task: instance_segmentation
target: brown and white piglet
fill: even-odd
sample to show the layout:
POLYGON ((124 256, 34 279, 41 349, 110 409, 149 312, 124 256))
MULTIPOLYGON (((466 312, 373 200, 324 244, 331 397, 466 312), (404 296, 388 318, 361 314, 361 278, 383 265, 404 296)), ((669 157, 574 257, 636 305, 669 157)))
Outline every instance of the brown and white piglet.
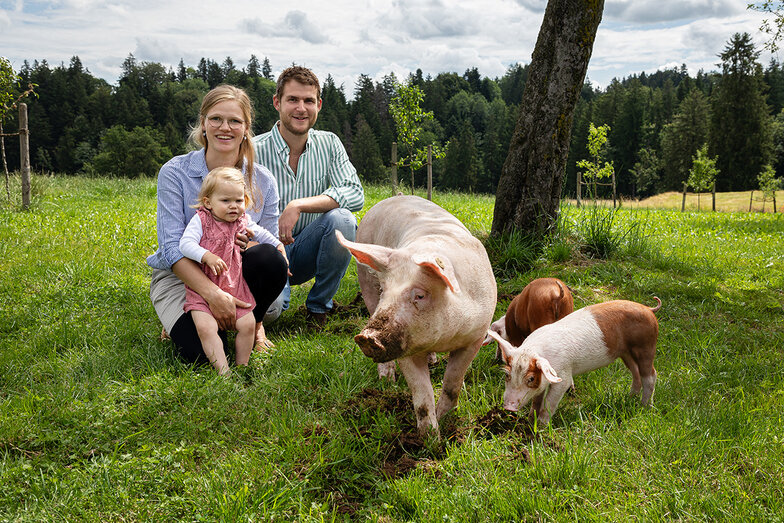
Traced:
MULTIPOLYGON (((574 311, 573 298, 571 292, 567 285, 557 278, 537 278, 530 282, 510 303, 506 314, 491 324, 490 330, 494 331, 514 346, 520 346, 525 339, 535 330, 545 325, 553 323, 574 311)), ((483 344, 488 344, 492 342, 492 338, 487 336, 483 344)), ((500 346, 496 353, 496 359, 501 360, 500 346)))
POLYGON ((506 385, 504 396, 504 409, 517 411, 532 400, 529 417, 536 416, 540 423, 546 424, 555 411, 564 394, 573 383, 573 377, 608 365, 620 357, 632 374, 631 394, 638 394, 642 390, 641 403, 648 406, 654 393, 656 373, 653 365, 658 335, 658 322, 654 314, 661 306, 661 300, 655 297, 658 303, 654 308, 626 300, 617 300, 588 306, 572 313, 557 322, 536 329, 519 347, 515 347, 491 330, 487 333, 499 343, 505 365, 506 385))

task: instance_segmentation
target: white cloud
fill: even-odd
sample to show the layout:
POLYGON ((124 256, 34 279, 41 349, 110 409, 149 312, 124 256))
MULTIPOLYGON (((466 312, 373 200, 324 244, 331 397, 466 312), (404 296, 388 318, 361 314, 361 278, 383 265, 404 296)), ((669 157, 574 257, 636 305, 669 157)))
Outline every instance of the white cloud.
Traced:
MULTIPOLYGON (((529 63, 547 0, 392 0, 333 0, 328 6, 315 0, 300 0, 292 10, 269 0, 235 0, 230 3, 205 2, 195 6, 191 0, 71 0, 37 1, 5 0, 0 15, 0 50, 17 66, 24 60, 46 59, 53 67, 77 54, 90 72, 116 84, 122 62, 132 51, 139 60, 159 62, 175 68, 181 57, 188 66, 195 66, 202 56, 220 63, 229 55, 242 68, 252 53, 260 59, 268 56, 275 74, 293 62, 311 67, 323 79, 329 73, 350 97, 359 73, 379 79, 393 70, 400 80, 419 67, 426 74, 463 71, 477 66, 482 76, 502 76, 511 63, 529 63)), ((723 47, 735 32, 749 32, 761 43, 758 30, 763 14, 745 11, 745 2, 738 0, 607 0, 587 76, 598 86, 606 86, 612 78, 653 70, 672 63, 686 63, 690 70, 714 70, 723 47)))
POLYGON ((0 30, 4 30, 10 27, 11 25, 11 19, 9 15, 4 10, 0 10, 0 30))
POLYGON ((630 0, 608 0, 605 5, 604 16, 608 19, 641 24, 647 24, 663 22, 672 22, 707 17, 720 17, 736 15, 745 9, 746 3, 741 3, 736 0, 668 0, 648 1, 630 0))

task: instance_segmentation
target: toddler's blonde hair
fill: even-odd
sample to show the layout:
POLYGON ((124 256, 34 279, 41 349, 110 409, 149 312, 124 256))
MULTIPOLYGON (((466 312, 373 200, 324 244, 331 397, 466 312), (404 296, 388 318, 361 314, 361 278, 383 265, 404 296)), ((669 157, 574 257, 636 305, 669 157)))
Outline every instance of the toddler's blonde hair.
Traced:
POLYGON ((205 199, 212 197, 217 187, 219 182, 227 182, 243 186, 246 208, 250 206, 251 200, 243 174, 239 169, 232 167, 219 167, 210 171, 203 181, 196 203, 190 207, 197 208, 203 206, 205 199))

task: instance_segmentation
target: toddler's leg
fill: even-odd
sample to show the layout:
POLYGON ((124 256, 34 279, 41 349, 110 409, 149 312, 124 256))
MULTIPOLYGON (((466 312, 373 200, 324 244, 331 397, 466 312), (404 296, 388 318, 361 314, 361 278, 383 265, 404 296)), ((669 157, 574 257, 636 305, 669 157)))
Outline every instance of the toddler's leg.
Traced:
POLYGON ((200 311, 193 310, 192 317, 202 344, 205 355, 215 368, 221 375, 225 375, 230 372, 222 341, 218 334, 218 326, 216 321, 210 314, 200 311))
POLYGON ((238 319, 236 323, 237 332, 235 340, 236 354, 236 365, 246 365, 248 364, 256 333, 256 324, 254 314, 245 314, 242 318, 238 319))

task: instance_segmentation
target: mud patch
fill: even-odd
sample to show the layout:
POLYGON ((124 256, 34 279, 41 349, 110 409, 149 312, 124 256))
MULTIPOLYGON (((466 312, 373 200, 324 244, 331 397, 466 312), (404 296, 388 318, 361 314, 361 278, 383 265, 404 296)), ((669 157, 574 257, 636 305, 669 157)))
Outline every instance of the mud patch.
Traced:
POLYGON ((527 416, 495 407, 477 420, 475 425, 483 432, 493 435, 498 435, 510 433, 516 434, 526 438, 534 439, 535 435, 533 429, 533 425, 528 421, 527 416))
POLYGON ((359 395, 348 400, 345 404, 345 408, 349 414, 356 415, 366 411, 378 411, 395 414, 397 418, 399 414, 409 414, 413 417, 413 405, 410 393, 397 390, 382 391, 374 388, 366 388, 361 391, 359 395))

